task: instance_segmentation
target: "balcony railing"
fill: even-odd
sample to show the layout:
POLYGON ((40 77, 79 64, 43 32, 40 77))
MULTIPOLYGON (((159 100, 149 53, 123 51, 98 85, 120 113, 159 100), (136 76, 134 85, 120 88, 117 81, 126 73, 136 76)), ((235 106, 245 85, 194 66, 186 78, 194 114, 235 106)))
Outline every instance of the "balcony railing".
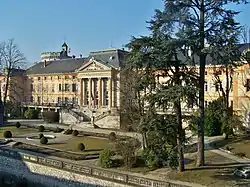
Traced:
POLYGON ((79 106, 75 103, 71 102, 67 102, 63 101, 65 102, 50 103, 48 103, 42 102, 44 103, 32 102, 22 102, 22 106, 39 106, 54 107, 69 107, 69 106, 73 108, 77 107, 79 106))

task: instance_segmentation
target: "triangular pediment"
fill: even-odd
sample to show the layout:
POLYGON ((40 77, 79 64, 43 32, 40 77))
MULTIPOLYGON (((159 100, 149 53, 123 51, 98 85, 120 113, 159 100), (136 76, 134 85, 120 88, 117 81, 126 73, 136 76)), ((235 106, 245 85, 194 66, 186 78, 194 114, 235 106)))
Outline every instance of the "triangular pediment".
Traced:
POLYGON ((107 63, 107 65, 102 62, 100 62, 94 59, 90 59, 89 62, 86 63, 77 70, 78 72, 83 71, 98 71, 107 70, 111 70, 111 68, 107 63))

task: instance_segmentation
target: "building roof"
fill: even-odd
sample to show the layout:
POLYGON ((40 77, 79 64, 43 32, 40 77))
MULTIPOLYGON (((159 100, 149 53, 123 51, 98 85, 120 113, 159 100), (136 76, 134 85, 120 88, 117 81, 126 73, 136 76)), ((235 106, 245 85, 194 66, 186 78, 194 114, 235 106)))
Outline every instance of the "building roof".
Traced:
POLYGON ((44 68, 44 62, 40 62, 32 66, 26 70, 27 75, 28 74, 43 74, 62 73, 66 73, 73 72, 79 68, 85 64, 83 63, 87 63, 90 58, 94 57, 94 59, 112 67, 119 68, 123 63, 128 52, 123 50, 117 49, 106 49, 108 50, 103 50, 94 52, 90 52, 89 56, 86 58, 75 58, 61 59, 52 61, 48 61, 46 66, 44 68))
POLYGON ((26 70, 26 73, 29 74, 45 74, 62 73, 66 73, 73 72, 87 62, 87 58, 70 58, 66 59, 63 59, 51 61, 46 62, 46 65, 44 68, 44 64, 45 62, 40 62, 32 66, 26 70))
POLYGON ((128 53, 127 51, 118 49, 108 49, 99 51, 91 52, 90 51, 89 57, 94 57, 94 59, 102 61, 107 63, 117 68, 121 67, 124 62, 125 58, 128 53))

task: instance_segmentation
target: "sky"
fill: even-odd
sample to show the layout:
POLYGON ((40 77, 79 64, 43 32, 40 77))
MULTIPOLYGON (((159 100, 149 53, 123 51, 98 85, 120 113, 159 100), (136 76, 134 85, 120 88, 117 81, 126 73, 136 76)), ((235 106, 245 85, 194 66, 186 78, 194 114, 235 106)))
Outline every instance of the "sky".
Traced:
MULTIPOLYGON (((128 43, 132 36, 147 35, 148 31, 146 22, 153 16, 155 9, 163 7, 162 0, 24 0, 20 1, 14 0, 0 0, 0 16, 1 20, 0 41, 4 41, 13 38, 30 64, 40 60, 40 52, 60 51, 64 40, 68 44, 71 50, 70 55, 78 56, 81 54, 86 57, 89 52, 108 48, 112 47, 117 48, 121 48, 128 43)), ((250 9, 250 4, 246 5, 242 5, 236 9, 242 11, 241 15, 237 17, 241 24, 250 26, 248 10, 250 9)))

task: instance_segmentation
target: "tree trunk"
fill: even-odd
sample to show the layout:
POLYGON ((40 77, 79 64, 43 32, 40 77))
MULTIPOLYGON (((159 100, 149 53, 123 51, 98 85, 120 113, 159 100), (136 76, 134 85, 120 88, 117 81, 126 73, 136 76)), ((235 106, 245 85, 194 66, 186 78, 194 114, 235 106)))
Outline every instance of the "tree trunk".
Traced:
POLYGON ((178 155, 178 170, 179 172, 183 172, 184 170, 184 162, 183 147, 184 141, 182 125, 182 118, 181 107, 180 100, 176 102, 175 101, 174 106, 175 110, 177 119, 177 139, 178 155))
POLYGON ((201 0, 200 17, 200 62, 200 66, 199 89, 199 103, 200 115, 198 127, 198 141, 197 145, 198 149, 197 154, 197 161, 196 166, 202 166, 205 164, 204 153, 204 119, 205 115, 204 100, 204 90, 205 74, 206 56, 203 51, 203 50, 205 46, 205 42, 204 25, 204 18, 205 20, 204 13, 205 13, 204 0, 201 0))

